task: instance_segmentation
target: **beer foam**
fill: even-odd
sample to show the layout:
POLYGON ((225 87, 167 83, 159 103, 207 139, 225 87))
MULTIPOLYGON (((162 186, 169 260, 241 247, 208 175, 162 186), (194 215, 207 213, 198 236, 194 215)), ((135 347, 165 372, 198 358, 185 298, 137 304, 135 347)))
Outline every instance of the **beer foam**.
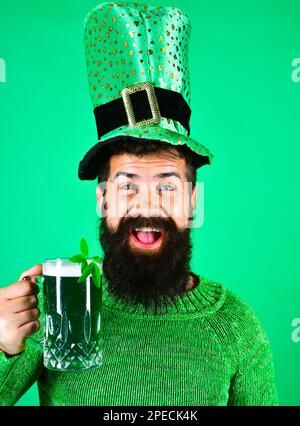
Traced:
MULTIPOLYGON (((81 264, 79 263, 72 262, 67 259, 62 259, 58 258, 56 259, 49 259, 43 262, 42 266, 43 270, 43 275, 50 276, 75 277, 81 276, 81 264)), ((97 263, 102 271, 101 264, 97 263)), ((87 262, 89 263, 92 261, 88 259, 87 262)))

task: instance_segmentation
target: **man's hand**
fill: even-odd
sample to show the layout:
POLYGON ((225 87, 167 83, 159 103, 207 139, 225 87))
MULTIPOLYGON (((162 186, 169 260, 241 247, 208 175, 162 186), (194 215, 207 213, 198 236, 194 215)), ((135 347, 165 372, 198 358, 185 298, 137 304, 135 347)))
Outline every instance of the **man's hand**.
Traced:
POLYGON ((18 354, 24 350, 26 346, 26 339, 39 329, 40 325, 38 318, 40 313, 37 307, 37 300, 38 286, 35 279, 20 281, 27 275, 42 275, 42 265, 38 264, 23 272, 17 282, 0 289, 0 350, 6 354, 12 356, 18 354))

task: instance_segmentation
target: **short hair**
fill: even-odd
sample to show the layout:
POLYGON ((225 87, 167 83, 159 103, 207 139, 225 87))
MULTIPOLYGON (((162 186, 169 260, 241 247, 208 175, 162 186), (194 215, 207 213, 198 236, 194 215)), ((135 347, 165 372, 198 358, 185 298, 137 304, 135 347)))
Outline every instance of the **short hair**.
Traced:
POLYGON ((187 145, 172 145, 172 144, 157 140, 150 140, 139 142, 133 142, 129 140, 125 140, 109 144, 103 149, 102 158, 99 165, 98 179, 98 183, 106 182, 108 179, 110 171, 110 160, 112 156, 126 153, 140 157, 141 157, 157 153, 157 154, 161 154, 175 158, 184 158, 186 165, 186 175, 187 181, 192 183, 192 189, 196 184, 197 168, 195 162, 195 155, 187 145))

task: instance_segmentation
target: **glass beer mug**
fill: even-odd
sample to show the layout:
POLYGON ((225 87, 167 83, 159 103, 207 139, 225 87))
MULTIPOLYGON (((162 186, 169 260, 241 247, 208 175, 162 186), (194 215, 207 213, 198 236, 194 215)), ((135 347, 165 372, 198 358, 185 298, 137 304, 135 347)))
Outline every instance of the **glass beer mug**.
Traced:
POLYGON ((67 259, 50 259, 42 263, 42 282, 41 295, 38 306, 45 316, 44 335, 39 341, 34 335, 27 339, 28 344, 37 347, 43 351, 43 361, 46 368, 54 370, 67 371, 73 371, 92 368, 100 366, 102 362, 102 284, 99 289, 95 284, 91 275, 82 282, 78 283, 78 279, 81 275, 81 264, 72 262, 67 259))

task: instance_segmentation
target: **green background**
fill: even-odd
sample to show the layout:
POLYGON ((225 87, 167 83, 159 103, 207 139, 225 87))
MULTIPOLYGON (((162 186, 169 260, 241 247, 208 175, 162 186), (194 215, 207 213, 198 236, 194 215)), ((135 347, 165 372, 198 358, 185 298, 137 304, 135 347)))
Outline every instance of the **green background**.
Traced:
MULTIPOLYGON (((300 56, 299 0, 260 0, 245 2, 231 0, 153 1, 149 4, 177 6, 189 15, 192 25, 190 56, 192 103, 191 136, 200 140, 216 155, 214 163, 199 170, 198 179, 205 182, 205 219, 203 227, 194 231, 193 270, 222 283, 249 302, 262 320, 271 341, 276 369, 280 405, 300 405, 300 344, 292 341, 292 319, 300 317, 299 221, 300 83, 292 81, 292 60, 300 56)), ((80 237, 85 236, 94 254, 99 253, 95 191, 96 182, 81 182, 77 177, 78 163, 84 153, 96 140, 96 129, 88 91, 83 48, 83 22, 85 15, 99 2, 57 0, 38 2, 16 0, 12 2, 0 2, 0 58, 6 59, 7 83, 0 83, 1 199, 1 246, 0 285, 4 286, 16 281, 23 270, 47 258, 68 256, 77 252, 80 237)), ((38 405, 37 389, 35 385, 19 400, 18 405, 38 405)))

